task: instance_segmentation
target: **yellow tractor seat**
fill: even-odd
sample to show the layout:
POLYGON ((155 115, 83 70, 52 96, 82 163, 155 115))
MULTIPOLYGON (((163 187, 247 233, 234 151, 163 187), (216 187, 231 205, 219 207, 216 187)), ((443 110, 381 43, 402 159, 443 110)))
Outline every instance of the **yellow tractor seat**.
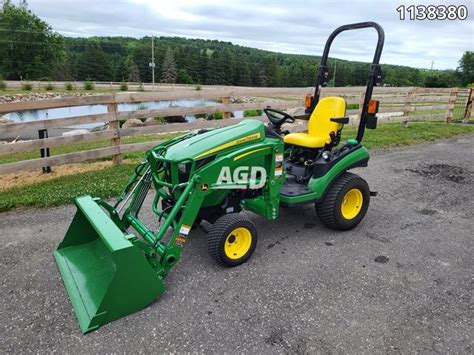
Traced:
POLYGON ((326 97, 319 101, 310 117, 308 124, 308 133, 293 133, 289 134, 284 137, 284 142, 288 144, 309 148, 321 148, 332 141, 331 134, 337 134, 342 129, 343 124, 331 121, 331 118, 341 118, 345 117, 346 106, 344 98, 339 97, 326 97))
POLYGON ((301 146, 311 148, 316 148, 323 147, 327 143, 327 139, 325 137, 321 137, 313 136, 307 133, 292 133, 284 137, 284 142, 289 144, 301 146))

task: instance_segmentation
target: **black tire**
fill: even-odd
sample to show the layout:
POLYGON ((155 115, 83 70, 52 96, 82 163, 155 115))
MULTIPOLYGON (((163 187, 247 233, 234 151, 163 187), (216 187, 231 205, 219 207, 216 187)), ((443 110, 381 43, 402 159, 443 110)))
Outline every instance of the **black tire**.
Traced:
MULTIPOLYGON (((363 219, 368 209, 370 201, 370 190, 367 182, 356 174, 346 172, 336 179, 336 180, 330 187, 322 201, 316 204, 315 207, 316 213, 323 224, 330 228, 338 230, 348 230, 357 226, 363 219), (356 206, 354 210, 355 216, 351 218, 346 218, 343 214, 342 209, 343 203, 347 193, 353 190, 359 190, 362 196, 362 202, 360 207, 360 203, 355 203, 356 206)), ((359 195, 356 191, 355 195, 359 195)))
MULTIPOLYGON (((211 228, 207 236, 208 244, 208 251, 211 257, 219 263, 223 265, 232 267, 237 266, 247 261, 251 256, 256 248, 258 236, 256 227, 250 219, 236 213, 228 214, 218 218, 211 228), (231 244, 238 241, 235 235, 230 234, 239 228, 247 230, 250 234, 250 247, 246 247, 248 240, 244 239, 243 249, 236 250, 242 252, 243 255, 235 254, 231 257, 226 254, 226 249, 229 253, 229 247, 225 247, 228 242, 227 246, 231 246, 231 244), (233 241, 229 242, 228 238, 233 238, 233 241)), ((247 232, 242 232, 246 234, 240 238, 248 238, 247 232)))

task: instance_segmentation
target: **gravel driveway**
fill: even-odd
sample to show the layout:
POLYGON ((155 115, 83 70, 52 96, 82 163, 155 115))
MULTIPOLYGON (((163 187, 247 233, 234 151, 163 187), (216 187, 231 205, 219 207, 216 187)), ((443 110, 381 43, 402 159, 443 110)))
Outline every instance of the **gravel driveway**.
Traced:
MULTIPOLYGON (((374 198, 364 221, 354 231, 334 232, 323 227, 316 217, 312 206, 282 209, 280 220, 272 223, 252 214, 259 230, 259 244, 252 260, 240 267, 228 269, 216 265, 207 255, 205 235, 200 229, 194 232, 179 264, 166 279, 167 293, 143 311, 107 325, 86 336, 81 335, 51 253, 62 238, 74 213, 72 206, 40 210, 22 210, 0 214, 0 295, 0 353, 37 352, 183 352, 230 353, 239 352, 260 353, 365 352, 386 353, 410 352, 473 353, 473 328, 474 135, 464 137, 400 149, 373 151, 369 167, 358 171, 380 195, 374 198)), ((146 223, 153 223, 152 215, 144 213, 146 223)))

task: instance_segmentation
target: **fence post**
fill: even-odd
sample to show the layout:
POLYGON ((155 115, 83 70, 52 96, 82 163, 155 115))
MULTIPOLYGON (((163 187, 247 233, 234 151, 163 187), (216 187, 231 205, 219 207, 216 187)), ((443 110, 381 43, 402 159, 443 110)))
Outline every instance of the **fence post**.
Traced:
MULTIPOLYGON (((222 104, 225 105, 229 105, 231 102, 230 97, 222 97, 222 104)), ((231 112, 223 112, 223 119, 230 119, 231 117, 231 112)))
MULTIPOLYGON (((118 146, 120 150, 121 139, 119 130, 120 128, 119 120, 118 122, 117 117, 118 106, 116 102, 112 103, 107 104, 107 109, 108 113, 113 113, 115 117, 114 116, 114 120, 109 122, 109 129, 115 129, 117 132, 117 137, 111 139, 111 145, 114 146, 118 146)), ((120 165, 122 162, 122 156, 120 152, 118 154, 114 155, 113 156, 113 165, 120 165)))
MULTIPOLYGON (((47 139, 48 137, 48 131, 47 129, 43 129, 38 131, 39 139, 47 139)), ((50 152, 49 148, 44 148, 40 149, 40 154, 41 158, 49 157, 50 156, 50 152)), ((50 166, 43 166, 42 169, 43 173, 51 173, 52 171, 50 166)))
POLYGON ((458 90, 457 88, 453 88, 450 93, 448 103, 448 108, 447 112, 446 121, 444 121, 448 124, 452 122, 453 114, 456 101, 458 92, 458 90))
POLYGON ((405 104, 403 108, 403 116, 404 118, 402 122, 402 126, 406 128, 408 125, 408 118, 412 108, 412 103, 413 97, 416 93, 416 88, 414 88, 409 91, 408 91, 406 96, 405 99, 405 104))
POLYGON ((468 123, 470 120, 470 118, 472 111, 473 96, 474 90, 472 87, 469 91, 469 95, 468 96, 465 110, 463 119, 463 123, 468 123))

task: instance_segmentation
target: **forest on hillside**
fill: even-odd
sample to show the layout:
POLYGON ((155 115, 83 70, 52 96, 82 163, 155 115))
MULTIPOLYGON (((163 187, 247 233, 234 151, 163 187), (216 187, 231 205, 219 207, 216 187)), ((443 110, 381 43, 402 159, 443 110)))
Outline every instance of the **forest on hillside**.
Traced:
MULTIPOLYGON (((15 80, 77 80, 143 82, 152 82, 152 72, 150 67, 152 38, 106 37, 73 38, 60 36, 46 23, 30 12, 9 4, 0 15, 0 78, 15 80)), ((154 37, 155 69, 156 82, 195 84, 211 84, 244 86, 297 87, 313 85, 320 58, 316 56, 277 53, 236 45, 231 43, 214 40, 190 39, 174 37, 154 37)), ((389 65, 382 64, 384 84, 392 86, 415 86, 448 87, 468 84, 473 82, 473 52, 466 52, 460 62, 460 67, 456 70, 440 71, 430 71, 403 66, 389 65)), ((335 82, 329 85, 340 86, 365 85, 370 64, 337 59, 335 82)), ((333 79, 334 59, 329 59, 330 77, 333 79)))

